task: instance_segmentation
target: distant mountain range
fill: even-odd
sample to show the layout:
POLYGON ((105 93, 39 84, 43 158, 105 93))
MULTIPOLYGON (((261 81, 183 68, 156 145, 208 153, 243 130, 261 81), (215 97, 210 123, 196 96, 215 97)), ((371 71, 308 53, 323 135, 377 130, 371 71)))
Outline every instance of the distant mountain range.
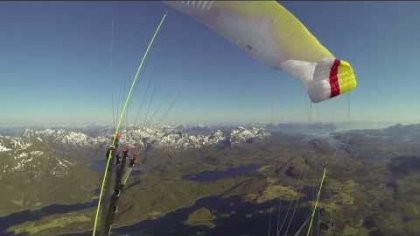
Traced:
MULTIPOLYGON (((157 147, 161 146, 177 148, 197 148, 208 145, 218 144, 224 142, 228 142, 233 144, 247 142, 265 137, 271 135, 264 128, 250 127, 252 128, 239 127, 233 128, 227 131, 223 131, 220 129, 213 130, 209 128, 204 130, 197 130, 189 128, 185 129, 181 127, 157 126, 152 127, 130 128, 122 130, 121 133, 123 142, 133 145, 137 144, 143 146, 147 144, 151 144, 157 147)), ((113 134, 113 129, 109 128, 103 128, 95 130, 59 129, 47 128, 49 129, 26 129, 20 137, 15 137, 16 140, 35 139, 48 143, 54 143, 67 144, 79 146, 92 146, 100 144, 110 144, 113 134)), ((11 148, 6 145, 1 147, 6 151, 11 148)))
MULTIPOLYGON (((361 161, 365 167, 376 169, 379 163, 387 164, 398 158, 391 166, 396 173, 405 173, 408 165, 411 171, 418 171, 420 151, 420 125, 396 125, 381 129, 359 129, 340 132, 341 128, 330 124, 289 124, 287 125, 278 125, 226 127, 209 127, 205 126, 193 127, 178 126, 174 127, 168 126, 134 127, 125 129, 121 132, 123 140, 132 145, 141 146, 150 146, 156 149, 162 148, 162 152, 156 150, 158 155, 166 153, 167 149, 188 149, 187 153, 195 154, 181 156, 187 162, 196 158, 195 151, 190 150, 208 146, 217 145, 222 147, 233 146, 233 156, 240 158, 242 154, 250 156, 262 146, 261 153, 265 155, 267 151, 276 146, 283 148, 292 154, 303 148, 313 149, 321 155, 331 153, 340 147, 338 162, 343 165, 361 161)), ((112 140, 113 129, 108 127, 65 128, 31 128, 20 130, 20 134, 12 135, 0 134, 0 183, 6 190, 0 197, 3 204, 0 210, 0 215, 5 215, 25 209, 37 209, 55 202, 70 204, 91 201, 92 193, 97 187, 100 173, 91 169, 89 164, 98 160, 103 162, 105 150, 112 140)), ((217 158, 209 154, 218 149, 204 150, 196 156, 205 156, 205 160, 216 161, 225 157, 222 153, 217 158)), ((158 159, 151 159, 150 166, 159 166, 159 173, 165 168, 158 159)), ((309 163, 316 160, 308 159, 309 163)))
MULTIPOLYGON (((166 147, 177 149, 185 149, 198 148, 211 145, 217 145, 228 146, 243 143, 249 143, 269 137, 274 132, 311 134, 329 134, 329 139, 335 139, 343 141, 352 140, 350 146, 355 143, 372 148, 370 144, 381 141, 375 145, 376 147, 397 142, 403 142, 398 150, 405 149, 413 149, 413 144, 420 140, 420 125, 397 125, 382 129, 354 130, 343 132, 351 135, 352 139, 340 137, 339 128, 332 124, 317 124, 309 125, 290 124, 288 125, 267 125, 263 127, 236 127, 214 128, 204 126, 196 127, 183 127, 157 126, 125 129, 121 132, 123 141, 134 146, 141 146, 150 145, 155 148, 166 147), (375 137, 375 142, 370 140, 375 137)), ((59 176, 66 168, 72 164, 73 159, 57 153, 74 153, 74 156, 88 149, 95 150, 104 149, 112 142, 113 128, 99 127, 81 128, 67 128, 25 129, 20 136, 12 136, 0 135, 0 152, 1 162, 0 173, 24 169, 24 165, 34 169, 47 164, 57 166, 53 168, 59 176)))
MULTIPOLYGON (((45 166, 53 166, 50 169, 54 171, 53 175, 62 175, 67 168, 72 165, 72 158, 64 158, 73 152, 81 152, 85 149, 103 149, 111 143, 113 132, 112 128, 101 128, 86 130, 55 128, 48 128, 46 129, 26 129, 21 136, 4 136, 0 135, 0 173, 11 172, 28 169, 45 169, 45 166), (56 153, 63 153, 62 155, 56 153)), ((160 126, 155 127, 133 128, 126 129, 121 132, 123 141, 134 146, 141 146, 150 145, 156 148, 162 147, 179 148, 186 149, 218 144, 227 145, 233 145, 241 143, 252 142, 270 135, 270 133, 263 129, 254 127, 250 128, 238 127, 228 131, 216 130, 206 130, 206 132, 188 132, 189 130, 178 127, 160 126)))

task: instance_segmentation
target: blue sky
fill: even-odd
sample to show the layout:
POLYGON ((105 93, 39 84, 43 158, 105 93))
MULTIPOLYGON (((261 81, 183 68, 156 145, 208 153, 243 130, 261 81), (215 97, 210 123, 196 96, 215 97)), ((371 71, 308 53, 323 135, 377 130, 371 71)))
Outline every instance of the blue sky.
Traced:
MULTIPOLYGON (((95 123, 112 124, 113 105, 121 104, 121 96, 132 79, 139 61, 154 30, 164 12, 168 9, 168 16, 147 61, 127 117, 133 120, 144 119, 146 114, 156 122, 189 124, 206 123, 212 124, 229 123, 308 121, 310 113, 309 99, 300 84, 287 74, 272 69, 250 58, 237 48, 188 17, 170 9, 158 2, 0 2, 0 109, 0 125, 77 124, 95 123), (114 32, 110 25, 114 19, 114 32), (114 36, 111 48, 112 31, 114 36)), ((420 43, 420 2, 301 2, 284 2, 285 7, 301 20, 316 37, 338 57, 352 63, 358 77, 358 88, 349 96, 344 96, 312 106, 312 121, 373 121, 420 122, 419 61, 420 43), (347 117, 347 104, 349 100, 351 105, 351 117, 347 117)))

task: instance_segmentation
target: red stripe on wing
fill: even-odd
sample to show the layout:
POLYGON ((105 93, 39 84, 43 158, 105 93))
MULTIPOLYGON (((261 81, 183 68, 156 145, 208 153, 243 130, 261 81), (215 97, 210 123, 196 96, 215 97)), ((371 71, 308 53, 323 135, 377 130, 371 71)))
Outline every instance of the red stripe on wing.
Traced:
POLYGON ((340 94, 340 88, 338 80, 338 69, 340 64, 340 60, 336 59, 335 59, 332 67, 331 68, 329 77, 329 81, 331 89, 331 94, 330 96, 331 98, 336 96, 340 94))

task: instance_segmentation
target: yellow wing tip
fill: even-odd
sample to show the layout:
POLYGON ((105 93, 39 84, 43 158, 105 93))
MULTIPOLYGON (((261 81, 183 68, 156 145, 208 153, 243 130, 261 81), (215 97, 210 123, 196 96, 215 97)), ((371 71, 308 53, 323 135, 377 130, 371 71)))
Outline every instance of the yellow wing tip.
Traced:
POLYGON ((353 90, 357 87, 357 83, 356 74, 355 74, 352 66, 349 62, 341 60, 339 66, 337 75, 340 88, 340 94, 343 94, 349 92, 353 90))

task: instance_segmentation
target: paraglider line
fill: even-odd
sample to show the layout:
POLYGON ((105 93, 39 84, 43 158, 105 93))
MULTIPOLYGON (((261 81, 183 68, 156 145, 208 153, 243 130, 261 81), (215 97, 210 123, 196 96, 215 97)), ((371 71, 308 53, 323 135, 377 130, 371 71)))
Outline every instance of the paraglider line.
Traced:
MULTIPOLYGON (((296 201, 295 199, 295 203, 291 217, 285 232, 284 235, 288 235, 289 230, 293 221, 295 215, 296 209, 299 203, 301 198, 299 197, 296 201)), ((301 172, 300 180, 302 181, 300 191, 303 192, 303 189, 304 185, 303 181, 306 177, 307 176, 307 172, 305 170, 301 172)), ((308 169, 308 166, 307 168, 304 169, 308 169)))
POLYGON ((308 229, 306 236, 309 236, 311 229, 312 229, 313 221, 317 207, 318 207, 320 197, 323 185, 326 177, 326 174, 327 170, 324 166, 323 173, 319 187, 316 200, 315 205, 312 212, 310 221, 308 229))
MULTIPOLYGON (((127 96, 118 121, 115 132, 113 140, 113 144, 115 143, 120 126, 125 114, 130 98, 132 95, 134 87, 139 78, 139 75, 142 68, 153 43, 168 13, 165 13, 161 19, 159 24, 156 29, 148 45, 139 65, 136 73, 127 96)), ((112 152, 111 150, 108 155, 107 163, 106 164, 104 176, 102 181, 100 194, 96 213, 94 223, 93 229, 92 236, 95 236, 97 229, 99 214, 105 186, 106 178, 108 174, 108 169, 111 162, 112 152)))
MULTIPOLYGON (((113 55, 114 37, 114 19, 112 19, 111 24, 111 34, 110 51, 110 72, 111 80, 113 83, 113 55)), ((115 129, 116 121, 114 101, 114 94, 112 91, 112 111, 113 125, 115 129)))

